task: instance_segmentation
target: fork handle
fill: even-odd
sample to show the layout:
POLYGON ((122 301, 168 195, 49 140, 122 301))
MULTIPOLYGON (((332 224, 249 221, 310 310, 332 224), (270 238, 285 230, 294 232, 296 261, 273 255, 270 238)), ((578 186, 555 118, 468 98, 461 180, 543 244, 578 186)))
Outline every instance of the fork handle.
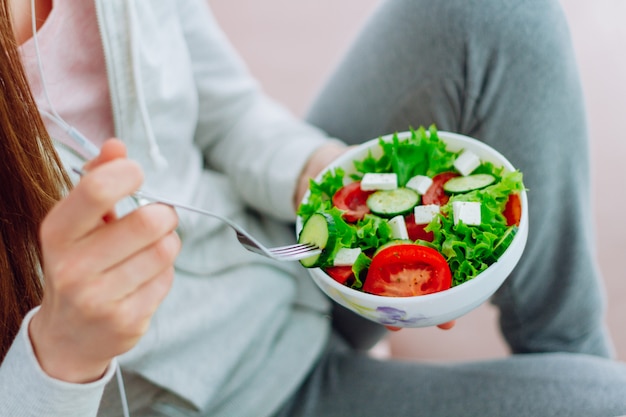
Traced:
POLYGON ((139 205, 144 205, 146 201, 150 203, 158 203, 200 214, 215 218, 224 222, 236 230, 240 231, 240 227, 229 219, 218 214, 191 206, 183 204, 179 202, 160 197, 155 196, 148 194, 143 191, 136 191, 132 196, 138 201, 139 205), (142 200, 145 202, 142 204, 142 200))

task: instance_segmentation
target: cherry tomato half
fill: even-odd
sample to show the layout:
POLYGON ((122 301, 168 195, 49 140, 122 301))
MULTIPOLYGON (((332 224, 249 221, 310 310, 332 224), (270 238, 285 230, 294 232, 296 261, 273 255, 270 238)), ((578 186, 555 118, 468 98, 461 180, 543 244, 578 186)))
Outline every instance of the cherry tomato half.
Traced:
POLYGON ((396 297, 404 297, 422 295, 438 292, 450 288, 452 284, 451 271, 444 257, 436 250, 428 247, 412 244, 398 244, 383 249, 373 257, 363 288, 364 292, 380 295, 396 297))
POLYGON ((327 267, 325 270, 326 273, 336 281, 341 284, 346 284, 347 281, 354 276, 351 265, 346 266, 337 266, 327 267))
POLYGON ((449 197, 443 189, 443 185, 449 180, 460 175, 455 172, 445 172, 435 175, 433 178, 433 182, 429 188, 426 192, 422 197, 422 204, 426 205, 431 204, 436 204, 441 206, 445 205, 449 201, 449 197))
POLYGON ((507 226, 515 225, 519 226, 520 221, 521 217, 521 202, 519 194, 510 194, 507 202, 504 209, 503 214, 507 221, 507 226))
POLYGON ((416 224, 414 214, 410 214, 405 217, 405 222, 409 238, 413 241, 420 240, 431 242, 434 240, 434 236, 433 232, 428 232, 423 229, 428 225, 426 224, 416 224))
POLYGON ((332 198, 332 202, 334 206, 344 211, 342 216, 345 221, 353 223, 363 218, 365 214, 371 213, 367 204, 367 197, 374 191, 361 191, 360 182, 353 182, 339 189, 332 198))

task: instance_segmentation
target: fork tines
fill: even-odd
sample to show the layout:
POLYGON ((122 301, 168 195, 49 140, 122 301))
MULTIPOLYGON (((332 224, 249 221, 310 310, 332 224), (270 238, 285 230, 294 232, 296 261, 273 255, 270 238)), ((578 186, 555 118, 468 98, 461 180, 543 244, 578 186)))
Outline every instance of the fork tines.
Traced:
POLYGON ((307 243, 305 244, 296 244, 279 247, 271 248, 271 252, 276 255, 286 256, 289 255, 293 255, 303 253, 307 253, 319 249, 316 244, 307 243))

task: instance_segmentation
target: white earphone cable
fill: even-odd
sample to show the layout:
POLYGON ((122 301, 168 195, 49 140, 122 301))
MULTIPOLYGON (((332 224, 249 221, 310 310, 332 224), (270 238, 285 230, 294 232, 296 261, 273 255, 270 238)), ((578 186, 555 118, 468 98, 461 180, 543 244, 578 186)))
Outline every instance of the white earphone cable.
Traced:
POLYGON ((37 33, 36 15, 35 8, 35 0, 31 0, 31 12, 32 16, 31 20, 33 36, 33 42, 37 59, 37 67, 45 100, 50 108, 50 112, 40 109, 40 113, 60 127, 79 145, 81 152, 86 158, 91 159, 99 154, 99 149, 75 128, 65 121, 58 113, 53 105, 48 92, 39 45, 37 33))
POLYGON ((116 364, 116 377, 118 385, 118 389, 119 391, 123 414, 124 417, 130 417, 130 413, 127 399, 123 377, 121 371, 119 364, 116 364))

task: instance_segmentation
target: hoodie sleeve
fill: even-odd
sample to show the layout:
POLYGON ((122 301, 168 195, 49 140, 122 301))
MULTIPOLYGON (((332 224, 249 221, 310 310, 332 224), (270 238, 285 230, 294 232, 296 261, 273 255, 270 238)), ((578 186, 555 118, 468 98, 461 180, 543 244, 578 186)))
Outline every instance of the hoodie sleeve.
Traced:
POLYGON ((117 366, 116 362, 112 363, 104 376, 97 381, 86 384, 74 384, 61 381, 49 377, 40 367, 34 353, 28 334, 28 328, 31 318, 38 309, 34 309, 25 317, 19 332, 7 354, 0 366, 0 415, 15 417, 81 417, 96 416, 105 385, 112 377, 117 366))
POLYGON ((181 22, 193 64, 193 70, 199 96, 200 114, 196 136, 196 141, 203 151, 210 168, 227 173, 244 200, 254 207, 283 220, 293 220, 294 213, 292 200, 298 178, 308 158, 315 149, 331 139, 318 129, 299 120, 283 107, 265 95, 219 28, 209 9, 206 0, 185 0, 178 3, 181 22))

